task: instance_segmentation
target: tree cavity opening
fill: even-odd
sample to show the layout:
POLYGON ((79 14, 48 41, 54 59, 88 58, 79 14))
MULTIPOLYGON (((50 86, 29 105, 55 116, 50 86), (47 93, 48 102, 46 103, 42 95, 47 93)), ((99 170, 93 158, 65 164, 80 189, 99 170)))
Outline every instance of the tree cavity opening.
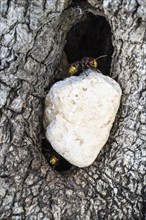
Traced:
POLYGON ((63 172, 62 173, 66 171, 70 170, 73 165, 71 164, 60 155, 53 149, 51 145, 47 140, 45 137, 43 140, 42 138, 42 152, 51 168, 55 171, 59 172, 63 172))
POLYGON ((111 58, 111 57, 113 53, 113 49, 111 37, 112 37, 111 29, 109 24, 105 17, 100 16, 96 16, 91 13, 88 13, 85 20, 80 22, 71 28, 72 29, 68 32, 66 40, 67 40, 64 50, 67 56, 69 64, 80 60, 85 57, 91 57, 96 58, 103 55, 108 55, 98 60, 98 68, 103 74, 108 75, 110 74, 111 58))
MULTIPOLYGON (((91 13, 88 13, 85 20, 81 21, 71 28, 67 35, 66 42, 64 49, 64 51, 67 57, 68 63, 70 64, 77 61, 81 61, 81 59, 85 57, 89 57, 96 58, 103 55, 108 55, 98 60, 98 68, 103 74, 108 75, 110 74, 111 58, 113 51, 112 41, 111 39, 112 35, 110 26, 105 17, 100 16, 96 16, 91 13)), ((66 173, 67 171, 71 172, 76 170, 76 167, 71 164, 56 152, 45 137, 42 141, 42 152, 51 168, 56 171, 62 173, 66 173)), ((63 79, 59 73, 59 76, 53 79, 53 83, 59 80, 63 79)), ((51 87, 49 84, 49 89, 51 87)), ((46 90, 48 91, 48 87, 46 90)))

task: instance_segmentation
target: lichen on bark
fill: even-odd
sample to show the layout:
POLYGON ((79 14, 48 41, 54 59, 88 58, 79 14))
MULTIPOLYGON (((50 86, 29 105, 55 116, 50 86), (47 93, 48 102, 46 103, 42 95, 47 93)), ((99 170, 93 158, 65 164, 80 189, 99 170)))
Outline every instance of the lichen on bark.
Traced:
POLYGON ((0 23, 1 29, 1 46, 0 103, 1 112, 0 125, 0 219, 7 219, 92 219, 144 219, 146 207, 146 148, 145 144, 146 138, 146 93, 145 89, 146 79, 146 57, 145 6, 144 1, 116 1, 106 0, 102 1, 92 0, 88 1, 92 6, 85 2, 83 7, 83 0, 79 5, 68 0, 56 1, 42 0, 38 1, 8 0, 1 0, 1 19, 0 23), (60 60, 65 43, 66 36, 71 27, 83 18, 88 11, 106 16, 113 33, 114 53, 111 68, 111 76, 117 79, 123 90, 121 105, 108 142, 92 166, 61 175, 53 171, 48 165, 41 151, 41 142, 43 111, 43 99, 45 95, 44 88, 48 86, 55 72, 60 60))

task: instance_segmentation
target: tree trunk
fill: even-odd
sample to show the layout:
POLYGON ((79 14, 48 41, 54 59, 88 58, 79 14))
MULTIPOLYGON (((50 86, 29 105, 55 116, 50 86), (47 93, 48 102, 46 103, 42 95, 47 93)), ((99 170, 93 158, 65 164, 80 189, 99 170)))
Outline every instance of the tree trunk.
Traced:
POLYGON ((77 219, 81 220, 96 219, 115 220, 119 219, 138 220, 146 219, 146 144, 146 68, 146 5, 143 0, 123 1, 106 0, 102 1, 93 0, 85 1, 56 0, 52 1, 41 0, 37 1, 11 0, 1 0, 1 58, 0 91, 0 106, 1 110, 0 129, 0 219, 31 219, 58 220, 77 219), (94 163, 89 167, 82 169, 76 168, 63 174, 56 172, 50 168, 42 152, 42 137, 45 88, 47 88, 57 72, 58 67, 66 41, 67 32, 78 22, 83 20, 89 12, 96 16, 100 15, 105 16, 110 24, 113 35, 114 52, 111 67, 111 76, 116 79, 121 86, 123 93, 120 108, 108 142, 94 163))

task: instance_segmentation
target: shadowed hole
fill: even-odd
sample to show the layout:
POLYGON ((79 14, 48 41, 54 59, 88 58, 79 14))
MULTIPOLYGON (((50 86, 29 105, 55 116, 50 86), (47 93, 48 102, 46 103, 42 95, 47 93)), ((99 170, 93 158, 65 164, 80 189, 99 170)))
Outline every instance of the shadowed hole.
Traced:
POLYGON ((111 61, 111 57, 113 53, 113 48, 111 39, 112 35, 110 26, 105 17, 100 16, 96 16, 90 13, 88 13, 86 18, 85 20, 80 22, 74 26, 72 28, 68 33, 67 36, 67 41, 64 49, 68 59, 69 63, 72 63, 76 61, 80 61, 83 57, 91 57, 96 58, 102 55, 107 55, 107 56, 98 60, 98 67, 103 74, 108 75, 109 75, 110 71, 111 61))
POLYGON ((72 164, 71 164, 61 156, 53 149, 51 145, 47 140, 47 139, 43 138, 45 139, 42 139, 42 152, 44 155, 48 163, 51 167, 52 169, 56 171, 61 172, 69 170, 72 166, 72 164))
MULTIPOLYGON (((107 55, 107 56, 98 60, 98 68, 103 74, 108 75, 110 74, 111 58, 111 57, 113 53, 113 48, 111 39, 112 35, 110 26, 105 17, 97 16, 94 15, 90 13, 88 13, 86 18, 85 20, 80 22, 71 28, 72 29, 68 32, 66 40, 66 44, 64 50, 67 56, 68 62, 71 63, 78 61, 79 61, 84 57, 91 57, 96 58, 103 55, 107 55)), ((71 170, 76 167, 72 165, 62 157, 56 152, 54 151, 50 143, 45 139, 43 139, 42 142, 42 150, 45 157, 48 162, 49 165, 56 171, 61 172, 65 172, 69 170, 71 170), (54 166, 50 161, 53 154, 56 158, 58 158, 57 162, 54 166)), ((55 80, 58 81, 56 80, 58 79, 54 79, 53 84, 55 80)))

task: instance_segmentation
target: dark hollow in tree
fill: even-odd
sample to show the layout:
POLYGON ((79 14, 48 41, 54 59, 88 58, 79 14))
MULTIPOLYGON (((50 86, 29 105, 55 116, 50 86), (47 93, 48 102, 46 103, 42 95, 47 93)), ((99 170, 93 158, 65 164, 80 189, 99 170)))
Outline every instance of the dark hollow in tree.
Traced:
MULTIPOLYGON (((104 55, 108 55, 98 60, 97 61, 99 65, 98 67, 104 75, 109 75, 110 71, 111 60, 111 56, 113 52, 113 48, 111 38, 112 35, 110 26, 105 17, 100 16, 96 16, 91 13, 88 13, 85 19, 82 21, 73 26, 67 35, 67 41, 64 49, 68 59, 69 63, 73 63, 73 62, 81 60, 84 57, 91 57, 95 58, 104 55)), ((62 157, 57 154, 53 149, 50 143, 45 139, 43 139, 42 142, 42 149, 45 156, 49 164, 50 165, 51 165, 49 161, 49 155, 55 155, 59 157, 59 160, 56 166, 53 166, 53 169, 59 172, 68 171, 72 166, 71 164, 62 157)))
POLYGON ((111 57, 113 53, 113 49, 111 37, 112 37, 111 29, 109 24, 105 17, 100 16, 96 16, 91 13, 88 13, 85 19, 85 20, 82 21, 73 26, 67 35, 67 41, 65 46, 65 50, 69 63, 72 63, 76 61, 80 61, 83 57, 91 57, 96 58, 103 55, 107 55, 107 56, 98 60, 99 65, 98 67, 103 74, 108 75, 110 74, 111 58, 111 57))
MULTIPOLYGON (((46 138, 43 138, 42 141, 42 152, 44 155, 49 165, 53 170, 61 173, 62 174, 67 171, 71 169, 71 167, 73 167, 70 163, 66 160, 54 150, 49 142, 48 142, 46 138), (57 159, 57 162, 54 164, 52 164, 50 163, 52 155, 53 157, 54 155, 57 159)), ((74 168, 72 169, 76 170, 74 168)))

